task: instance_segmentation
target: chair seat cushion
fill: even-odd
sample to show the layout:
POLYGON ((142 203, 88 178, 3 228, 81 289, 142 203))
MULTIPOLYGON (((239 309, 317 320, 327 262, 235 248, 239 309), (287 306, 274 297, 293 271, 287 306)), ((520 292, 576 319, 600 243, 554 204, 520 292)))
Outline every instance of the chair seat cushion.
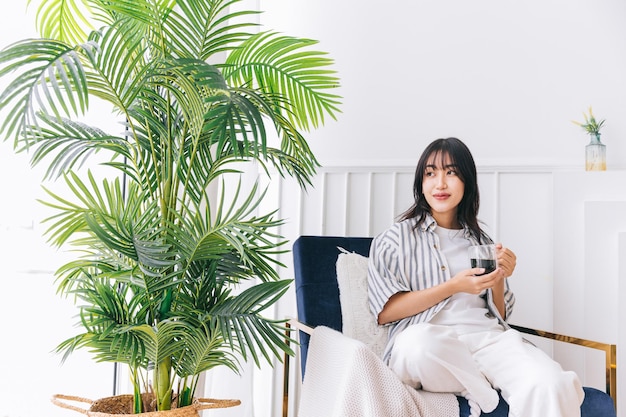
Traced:
MULTIPOLYGON (((583 387, 585 394, 585 398, 581 407, 581 417, 610 417, 616 415, 614 404, 611 398, 604 391, 589 387, 583 387)), ((481 413, 481 417, 508 417, 509 408, 506 402, 500 396, 500 402, 495 410, 490 413, 481 413)), ((460 417, 469 417, 470 413, 469 404, 465 398, 457 396, 460 410, 460 417)))

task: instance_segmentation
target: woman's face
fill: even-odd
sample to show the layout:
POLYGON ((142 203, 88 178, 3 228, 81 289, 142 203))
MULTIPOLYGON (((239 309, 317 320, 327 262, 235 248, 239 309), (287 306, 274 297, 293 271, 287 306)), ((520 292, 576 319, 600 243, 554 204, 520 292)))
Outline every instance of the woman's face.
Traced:
POLYGON ((451 161, 448 155, 442 155, 437 153, 430 156, 422 180, 422 191, 427 202, 431 209, 431 213, 439 226, 452 229, 461 228, 457 218, 457 208, 463 198, 465 186, 458 173, 458 168, 451 161))

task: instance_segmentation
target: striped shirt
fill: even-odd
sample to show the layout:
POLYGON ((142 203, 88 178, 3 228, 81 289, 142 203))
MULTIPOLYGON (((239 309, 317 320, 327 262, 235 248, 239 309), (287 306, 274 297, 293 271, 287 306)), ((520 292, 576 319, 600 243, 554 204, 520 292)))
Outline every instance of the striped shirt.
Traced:
MULTIPOLYGON (((438 237, 434 230, 437 224, 432 216, 428 216, 416 229, 416 219, 410 219, 394 224, 386 231, 374 238, 370 251, 368 269, 368 291, 371 312, 377 317, 391 296, 399 292, 416 291, 440 285, 451 278, 447 261, 441 251, 438 237)), ((382 358, 387 362, 396 336, 410 325, 429 321, 449 302, 448 298, 422 312, 389 324, 389 340, 382 358)), ((493 300, 493 294, 490 288, 487 292, 487 307, 490 313, 497 318, 505 328, 509 328, 500 315, 493 300)), ((510 317, 515 300, 506 280, 504 297, 506 317, 510 317)), ((479 244, 466 228, 463 235, 473 244, 479 244)))

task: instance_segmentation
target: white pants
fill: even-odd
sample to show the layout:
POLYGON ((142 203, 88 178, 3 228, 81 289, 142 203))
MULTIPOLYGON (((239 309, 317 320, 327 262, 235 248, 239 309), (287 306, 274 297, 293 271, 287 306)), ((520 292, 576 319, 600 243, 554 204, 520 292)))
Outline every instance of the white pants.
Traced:
MULTIPOLYGON (((498 405, 498 396, 495 389, 499 390, 509 406, 509 415, 513 417, 580 417, 580 406, 584 397, 581 383, 574 372, 564 371, 561 366, 538 348, 523 340, 521 334, 515 330, 482 332, 458 335, 453 327, 423 323, 408 327, 397 336, 391 353, 389 365, 403 382, 413 387, 435 392, 450 392, 467 397, 471 406, 473 401, 485 412, 491 412, 498 405)), ((473 406, 471 415, 476 415, 473 406)))

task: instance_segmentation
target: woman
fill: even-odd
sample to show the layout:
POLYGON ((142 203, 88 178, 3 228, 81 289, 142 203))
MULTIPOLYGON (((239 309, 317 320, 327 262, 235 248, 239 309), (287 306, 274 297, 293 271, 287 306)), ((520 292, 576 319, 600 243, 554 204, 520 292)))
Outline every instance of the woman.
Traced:
POLYGON ((498 390, 509 405, 511 417, 580 417, 580 408, 584 395, 581 384, 575 373, 563 371, 559 365, 539 349, 527 342, 506 323, 515 302, 507 281, 515 269, 516 255, 509 249, 497 244, 497 269, 485 275, 482 268, 469 268, 468 246, 493 242, 481 228, 478 221, 479 195, 475 163, 467 146, 457 138, 436 139, 424 151, 417 165, 414 183, 414 204, 392 227, 375 238, 372 244, 368 271, 370 306, 379 323, 390 326, 388 343, 383 358, 402 381, 416 388, 437 392, 450 392, 465 396, 470 403, 472 416, 492 411, 499 405, 498 390))

